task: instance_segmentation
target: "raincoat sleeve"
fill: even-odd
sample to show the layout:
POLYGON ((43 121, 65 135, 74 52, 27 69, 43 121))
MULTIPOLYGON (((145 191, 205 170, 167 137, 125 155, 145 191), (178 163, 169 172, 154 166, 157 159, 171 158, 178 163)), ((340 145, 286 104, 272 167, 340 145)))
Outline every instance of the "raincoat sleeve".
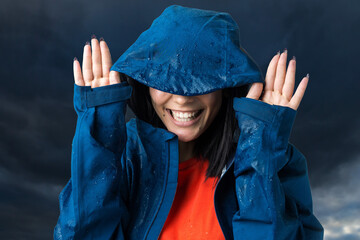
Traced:
POLYGON ((240 130, 240 135, 234 161, 235 189, 239 209, 235 214, 232 219, 234 239, 269 240, 283 240, 301 239, 305 240, 323 239, 323 229, 320 223, 313 215, 311 194, 307 171, 306 159, 295 147, 288 142, 293 123, 297 112, 291 108, 273 105, 247 98, 234 98, 234 107, 240 130))
POLYGON ((116 233, 116 239, 124 239, 122 230, 126 227, 129 216, 126 205, 128 189, 126 174, 125 150, 126 140, 126 128, 124 116, 126 109, 126 100, 131 96, 131 87, 124 81, 123 83, 94 88, 74 85, 74 106, 78 117, 75 134, 72 145, 71 166, 71 178, 59 196, 60 215, 54 230, 54 239, 112 239, 116 233))

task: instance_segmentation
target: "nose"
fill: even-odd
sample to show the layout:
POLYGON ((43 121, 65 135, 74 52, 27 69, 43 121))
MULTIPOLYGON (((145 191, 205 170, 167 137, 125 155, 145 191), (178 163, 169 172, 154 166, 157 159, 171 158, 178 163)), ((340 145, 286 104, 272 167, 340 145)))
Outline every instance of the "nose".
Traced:
POLYGON ((173 95, 174 102, 175 102, 180 105, 184 105, 188 103, 190 103, 194 101, 194 97, 192 96, 187 96, 177 95, 173 95))

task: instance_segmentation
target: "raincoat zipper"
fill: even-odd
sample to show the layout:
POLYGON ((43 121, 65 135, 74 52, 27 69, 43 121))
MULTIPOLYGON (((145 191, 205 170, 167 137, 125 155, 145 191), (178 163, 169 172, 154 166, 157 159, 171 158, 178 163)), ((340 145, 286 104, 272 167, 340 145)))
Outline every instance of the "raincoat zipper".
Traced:
MULTIPOLYGON (((166 210, 166 209, 162 209, 166 203, 168 196, 167 196, 171 190, 171 186, 170 185, 174 183, 172 183, 170 178, 171 178, 170 174, 172 166, 172 162, 170 154, 171 152, 175 152, 173 154, 178 156, 178 141, 172 139, 169 141, 165 141, 166 164, 166 175, 163 177, 165 178, 164 183, 165 185, 162 192, 162 198, 160 203, 159 203, 156 211, 150 225, 147 230, 144 237, 144 240, 148 239, 154 234, 151 234, 154 224, 159 217, 160 216, 158 216, 160 212, 166 210)), ((175 191, 173 195, 172 193, 171 200, 171 205, 169 209, 167 209, 167 212, 165 219, 160 230, 157 234, 156 240, 157 239, 159 239, 161 233, 166 221, 168 215, 173 204, 177 188, 177 181, 176 182, 175 191)), ((177 162, 178 165, 179 160, 177 156, 177 159, 173 160, 173 162, 177 162)), ((178 173, 178 171, 175 172, 178 173)), ((177 175, 176 178, 177 179, 177 175)))
POLYGON ((234 162, 234 158, 233 157, 229 165, 224 167, 224 168, 221 175, 219 180, 216 185, 214 195, 214 204, 216 216, 219 224, 224 236, 225 240, 230 240, 226 238, 226 234, 222 225, 222 223, 219 218, 217 209, 216 208, 217 205, 215 203, 215 196, 217 195, 218 187, 218 186, 223 178, 231 167, 234 162))

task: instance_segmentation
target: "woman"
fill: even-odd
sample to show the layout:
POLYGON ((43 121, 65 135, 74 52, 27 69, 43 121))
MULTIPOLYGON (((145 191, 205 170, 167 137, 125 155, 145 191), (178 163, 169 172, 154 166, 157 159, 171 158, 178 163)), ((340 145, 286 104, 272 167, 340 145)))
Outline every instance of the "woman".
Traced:
POLYGON ((262 75, 256 64, 240 45, 237 25, 229 14, 184 7, 174 5, 167 8, 121 57, 112 65, 109 49, 102 38, 99 43, 95 36, 84 48, 82 70, 79 61, 74 60, 74 76, 75 80, 74 103, 78 118, 73 144, 70 180, 60 195, 60 215, 54 234, 54 239, 323 239, 323 229, 312 213, 312 203, 305 158, 288 140, 297 109, 305 92, 309 76, 302 79, 294 94, 295 72, 295 58, 291 60, 286 71, 287 51, 275 55, 269 65, 266 75, 264 90, 262 75), (124 118, 127 101, 137 117, 126 124, 124 118))

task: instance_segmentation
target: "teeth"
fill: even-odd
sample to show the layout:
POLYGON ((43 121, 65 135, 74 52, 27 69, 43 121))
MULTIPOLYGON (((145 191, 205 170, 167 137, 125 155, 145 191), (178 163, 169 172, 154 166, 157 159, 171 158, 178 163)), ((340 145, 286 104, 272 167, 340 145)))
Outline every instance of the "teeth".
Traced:
POLYGON ((200 111, 196 111, 191 113, 185 112, 187 113, 172 111, 171 110, 172 114, 172 115, 176 121, 185 122, 193 120, 195 117, 195 115, 200 111))

